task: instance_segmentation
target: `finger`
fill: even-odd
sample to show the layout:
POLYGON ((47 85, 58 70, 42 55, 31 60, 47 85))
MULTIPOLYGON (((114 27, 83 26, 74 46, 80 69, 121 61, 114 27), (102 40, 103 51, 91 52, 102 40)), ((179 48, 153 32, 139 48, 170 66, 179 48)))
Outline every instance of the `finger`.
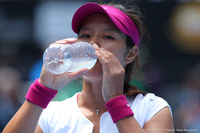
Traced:
POLYGON ((53 43, 51 43, 49 46, 56 45, 53 43))
POLYGON ((102 48, 98 48, 100 47, 96 44, 93 44, 93 46, 95 49, 96 50, 95 53, 101 64, 103 64, 107 62, 105 58, 104 59, 105 52, 103 55, 103 51, 100 50, 104 50, 104 51, 106 50, 102 48), (100 53, 100 51, 101 51, 101 52, 100 53))
POLYGON ((100 57, 98 59, 103 62, 100 63, 106 63, 110 62, 111 58, 110 58, 112 55, 113 54, 108 51, 102 48, 99 48, 97 51, 97 57, 100 57))
POLYGON ((103 72, 110 72, 110 68, 111 70, 110 66, 112 65, 112 62, 110 58, 108 57, 107 56, 105 52, 98 50, 100 51, 95 51, 95 53, 101 64, 102 64, 103 72))
POLYGON ((99 51, 104 57, 109 59, 110 57, 110 56, 114 55, 114 54, 108 51, 103 48, 100 48, 99 51))
POLYGON ((84 74, 88 72, 89 69, 88 68, 84 68, 76 72, 68 73, 70 76, 72 81, 73 81, 79 78, 84 75, 84 74))
POLYGON ((101 64, 103 64, 107 63, 107 61, 104 57, 99 51, 95 51, 95 53, 101 64))
POLYGON ((104 69, 104 70, 108 71, 112 71, 116 69, 121 69, 122 65, 121 67, 121 64, 116 56, 112 53, 104 49, 100 48, 97 52, 96 50, 97 59, 98 58, 104 69))
POLYGON ((97 50, 101 50, 109 54, 113 54, 103 48, 100 48, 97 44, 93 44, 93 46, 95 49, 95 50, 99 51, 97 50))
POLYGON ((120 64, 116 56, 112 53, 108 51, 103 48, 99 48, 99 46, 95 44, 92 46, 96 49, 95 53, 97 57, 102 65, 104 69, 104 70, 109 71, 112 69, 118 68, 120 64))
POLYGON ((75 38, 68 38, 60 40, 59 40, 54 43, 58 44, 71 44, 77 41, 77 39, 75 38))
POLYGON ((93 44, 93 48, 94 46, 95 50, 99 50, 100 49, 98 45, 97 44, 93 44))

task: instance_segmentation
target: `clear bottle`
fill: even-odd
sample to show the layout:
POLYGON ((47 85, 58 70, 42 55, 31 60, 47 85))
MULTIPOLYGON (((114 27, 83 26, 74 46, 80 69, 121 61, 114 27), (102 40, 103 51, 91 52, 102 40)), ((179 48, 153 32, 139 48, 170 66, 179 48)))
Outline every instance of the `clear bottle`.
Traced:
POLYGON ((67 45, 60 44, 55 44, 48 47, 45 51, 43 55, 43 62, 46 69, 55 74, 61 74, 65 72, 75 72, 85 68, 91 69, 95 64, 97 60, 97 58, 95 54, 95 50, 92 45, 86 42, 77 42, 73 44, 65 44, 67 45))

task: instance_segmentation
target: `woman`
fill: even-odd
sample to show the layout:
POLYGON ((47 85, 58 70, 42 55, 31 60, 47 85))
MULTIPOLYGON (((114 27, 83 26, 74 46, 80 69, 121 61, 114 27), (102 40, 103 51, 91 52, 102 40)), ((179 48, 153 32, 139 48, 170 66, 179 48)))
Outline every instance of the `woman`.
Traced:
MULTIPOLYGON (((87 3, 79 8, 74 15, 72 22, 72 28, 78 35, 78 41, 90 42, 96 50, 95 54, 97 55, 98 60, 94 67, 91 70, 83 69, 77 72, 55 75, 49 72, 43 67, 40 78, 33 83, 26 96, 26 100, 20 109, 7 125, 4 130, 4 132, 24 132, 29 133, 34 131, 38 133, 46 132, 89 133, 106 133, 110 132, 115 133, 119 132, 124 133, 134 132, 138 133, 145 132, 173 132, 173 123, 170 108, 166 101, 152 94, 145 94, 134 87, 128 84, 133 65, 138 63, 138 48, 140 44, 140 39, 142 35, 142 23, 136 14, 132 14, 130 10, 126 12, 126 10, 123 6, 119 5, 99 5, 95 3, 87 3), (58 90, 67 84, 81 77, 83 75, 83 91, 70 98, 60 102, 52 102, 48 105, 51 99, 54 97, 58 90), (127 13, 125 14, 122 10, 127 13)), ((70 38, 58 41, 55 43, 70 44, 76 42, 76 39, 70 38)))

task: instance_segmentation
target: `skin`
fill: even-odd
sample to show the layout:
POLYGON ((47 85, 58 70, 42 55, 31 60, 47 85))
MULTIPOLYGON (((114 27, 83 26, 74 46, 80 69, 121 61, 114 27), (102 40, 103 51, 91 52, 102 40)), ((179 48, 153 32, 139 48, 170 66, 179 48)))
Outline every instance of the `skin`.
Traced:
MULTIPOLYGON (((125 35, 120 31, 117 28, 107 16, 103 14, 94 14, 89 16, 88 16, 82 25, 80 31, 78 38, 78 41, 85 41, 91 43, 96 50, 95 54, 97 55, 98 60, 94 67, 90 70, 84 69, 74 73, 66 73, 59 75, 55 75, 49 72, 43 67, 39 81, 40 83, 49 88, 57 90, 61 88, 67 84, 82 76, 84 77, 83 86, 83 90, 87 96, 90 100, 90 103, 88 100, 81 92, 78 99, 78 104, 81 111, 86 118, 91 121, 94 125, 93 133, 99 133, 99 129, 100 117, 106 111, 105 106, 101 111, 99 116, 96 115, 96 111, 94 109, 99 109, 104 106, 106 102, 119 95, 123 95, 123 85, 125 72, 124 67, 128 64, 135 60, 137 47, 135 46, 131 49, 127 49, 125 44, 126 40, 125 35)), ((42 133, 41 128, 37 124, 39 118, 41 114, 43 109, 36 105, 35 105, 28 101, 25 102, 20 109, 8 124, 4 130, 4 132, 33 132, 42 133)), ((134 133, 132 132, 140 133, 144 132, 150 129, 154 130, 154 129, 173 129, 173 121, 170 112, 169 108, 165 108, 160 111, 152 118, 141 128, 137 121, 136 121, 134 117, 127 117, 120 120, 116 123, 118 129, 120 133, 134 133)), ((66 39, 55 42, 58 43, 67 44, 72 43, 77 41, 76 39, 66 39)), ((156 133, 160 132, 157 130, 156 133)))

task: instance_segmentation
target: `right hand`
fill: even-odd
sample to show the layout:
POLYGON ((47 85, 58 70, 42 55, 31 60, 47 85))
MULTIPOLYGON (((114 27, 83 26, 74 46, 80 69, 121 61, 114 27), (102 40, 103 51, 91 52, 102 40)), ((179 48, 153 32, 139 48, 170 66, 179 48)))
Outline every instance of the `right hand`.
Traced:
MULTIPOLYGON (((79 71, 71 73, 66 72, 62 74, 54 74, 48 71, 44 66, 43 64, 43 66, 39 80, 40 83, 46 87, 51 89, 56 90, 60 89, 69 83, 79 78, 89 70, 86 68, 83 69, 79 71)), ((55 42, 54 44, 50 44, 50 45, 59 44, 71 44, 76 42, 78 40, 74 38, 68 38, 66 39, 60 40, 55 42)))

